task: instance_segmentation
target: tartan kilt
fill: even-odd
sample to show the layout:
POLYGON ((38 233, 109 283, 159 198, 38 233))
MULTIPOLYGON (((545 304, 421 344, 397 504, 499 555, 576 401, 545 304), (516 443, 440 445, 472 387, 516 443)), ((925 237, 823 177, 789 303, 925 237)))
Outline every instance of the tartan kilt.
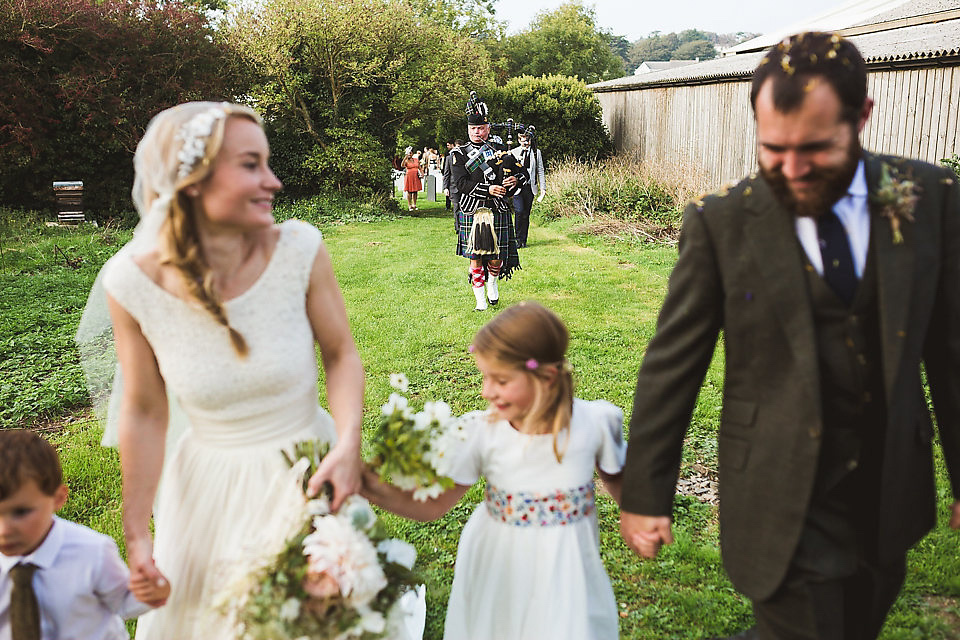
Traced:
POLYGON ((499 278, 504 279, 509 279, 514 271, 521 269, 511 213, 509 209, 502 212, 492 208, 494 223, 494 229, 497 235, 499 251, 497 256, 486 254, 482 255, 467 253, 467 247, 474 216, 472 212, 457 211, 457 242, 456 253, 466 258, 480 260, 485 263, 491 260, 501 260, 503 264, 499 278), (505 237, 508 241, 504 242, 505 237))

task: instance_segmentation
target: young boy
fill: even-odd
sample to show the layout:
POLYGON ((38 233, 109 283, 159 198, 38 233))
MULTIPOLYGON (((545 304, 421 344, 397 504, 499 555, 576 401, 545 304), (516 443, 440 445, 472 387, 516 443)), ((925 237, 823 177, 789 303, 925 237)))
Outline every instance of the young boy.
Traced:
POLYGON ((0 640, 41 639, 113 640, 129 638, 123 619, 135 617, 165 602, 170 592, 169 584, 129 583, 129 572, 111 538, 80 525, 58 518, 53 514, 66 503, 68 490, 62 481, 62 472, 57 454, 51 445, 31 430, 0 430, 0 640))

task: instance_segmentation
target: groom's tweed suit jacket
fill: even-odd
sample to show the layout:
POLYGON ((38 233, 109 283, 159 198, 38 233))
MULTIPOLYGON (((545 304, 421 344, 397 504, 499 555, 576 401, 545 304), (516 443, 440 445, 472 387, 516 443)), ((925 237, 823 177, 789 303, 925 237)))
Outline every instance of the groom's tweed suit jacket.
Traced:
MULTIPOLYGON (((797 548, 815 488, 825 425, 824 411, 834 390, 822 387, 818 337, 804 254, 797 239, 792 216, 781 206, 762 177, 751 176, 727 191, 686 207, 678 257, 656 327, 639 373, 632 414, 622 509, 636 514, 671 515, 683 439, 720 331, 724 334, 725 375, 719 445, 721 547, 725 567, 735 586, 749 597, 762 601, 780 585, 797 548)), ((877 505, 875 543, 881 560, 901 555, 933 526, 936 517, 932 449, 933 431, 921 381, 921 362, 927 373, 954 496, 960 500, 960 187, 951 171, 925 163, 864 153, 866 177, 871 196, 876 191, 884 161, 918 183, 919 195, 912 221, 902 220, 903 243, 894 243, 890 222, 871 201, 870 251, 875 275, 879 352, 865 355, 880 364, 884 425, 878 425, 884 453, 872 499, 877 505)))

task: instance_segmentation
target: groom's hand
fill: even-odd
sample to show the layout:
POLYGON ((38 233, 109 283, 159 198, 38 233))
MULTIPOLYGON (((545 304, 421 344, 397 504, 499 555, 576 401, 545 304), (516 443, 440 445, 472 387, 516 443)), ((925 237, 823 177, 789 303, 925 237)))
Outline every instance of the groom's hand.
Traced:
POLYGON ((673 544, 673 539, 671 527, 672 519, 668 516, 649 516, 625 512, 621 512, 621 535, 630 548, 644 558, 654 558, 663 544, 673 544))

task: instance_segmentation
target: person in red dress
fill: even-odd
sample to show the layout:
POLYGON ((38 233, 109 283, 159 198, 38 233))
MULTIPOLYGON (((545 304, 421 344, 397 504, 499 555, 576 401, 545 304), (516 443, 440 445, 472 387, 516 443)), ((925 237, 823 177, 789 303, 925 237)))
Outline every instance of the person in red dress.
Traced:
POLYGON ((404 186, 404 191, 408 205, 408 210, 412 211, 418 209, 416 205, 419 191, 423 189, 421 180, 422 174, 419 158, 419 153, 413 153, 412 147, 407 147, 405 151, 405 155, 401 164, 403 168, 406 172, 404 186))

